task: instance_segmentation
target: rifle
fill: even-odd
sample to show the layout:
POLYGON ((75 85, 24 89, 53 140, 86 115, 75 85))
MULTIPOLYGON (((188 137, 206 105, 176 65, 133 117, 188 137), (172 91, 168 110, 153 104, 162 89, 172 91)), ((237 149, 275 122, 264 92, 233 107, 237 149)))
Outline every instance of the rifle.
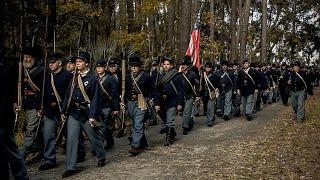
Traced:
MULTIPOLYGON (((23 39, 22 41, 23 35, 22 31, 23 21, 23 14, 21 14, 20 19, 20 46, 19 63, 18 65, 19 69, 18 76, 18 86, 17 103, 17 108, 15 110, 14 130, 15 131, 17 131, 17 127, 19 115, 20 109, 21 111, 22 101, 22 47, 23 39)), ((22 6, 23 6, 21 3, 21 9, 23 9, 22 6)))
POLYGON ((70 91, 68 98, 67 103, 65 114, 65 119, 62 120, 63 122, 58 133, 55 144, 57 145, 61 137, 63 130, 68 119, 68 112, 70 105, 73 93, 75 87, 75 83, 77 71, 75 69, 75 72, 74 72, 71 86, 70 91))
POLYGON ((124 103, 125 103, 124 99, 125 91, 125 82, 126 70, 125 53, 123 45, 122 33, 121 35, 121 47, 123 56, 122 61, 122 85, 121 90, 122 88, 121 99, 121 129, 119 133, 118 131, 117 137, 122 137, 124 136, 125 120, 125 108, 124 103))
MULTIPOLYGON (((47 65, 48 51, 47 47, 48 45, 47 41, 48 37, 48 15, 47 13, 46 20, 45 38, 45 51, 44 64, 43 77, 42 86, 41 99, 40 110, 43 114, 44 105, 44 97, 45 85, 47 70, 47 65)), ((37 126, 36 131, 33 142, 34 143, 36 138, 37 138, 39 131, 41 125, 43 120, 43 115, 42 116, 38 122, 37 126)), ((49 9, 49 4, 47 4, 47 12, 49 9)))

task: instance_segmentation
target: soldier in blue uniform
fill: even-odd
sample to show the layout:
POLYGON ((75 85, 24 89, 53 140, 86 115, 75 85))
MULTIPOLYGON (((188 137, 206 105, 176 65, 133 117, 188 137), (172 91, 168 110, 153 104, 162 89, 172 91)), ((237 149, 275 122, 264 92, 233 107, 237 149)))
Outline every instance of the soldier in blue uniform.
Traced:
MULTIPOLYGON (((240 115, 240 110, 241 100, 241 96, 237 94, 236 90, 234 93, 233 91, 233 98, 232 96, 233 105, 235 116, 235 117, 239 117, 240 115)), ((237 85, 238 73, 240 68, 238 63, 233 63, 233 72, 235 80, 235 82, 236 82, 234 86, 237 87, 237 85)))
POLYGON ((195 103, 199 102, 200 99, 198 91, 199 89, 199 78, 197 74, 193 71, 190 70, 192 62, 191 61, 191 57, 186 55, 181 63, 181 74, 183 78, 185 102, 183 110, 183 121, 182 125, 183 131, 183 135, 187 135, 189 131, 191 131, 193 127, 194 122, 193 118, 194 114, 193 108, 194 104, 195 103))
POLYGON ((114 145, 114 141, 112 129, 111 124, 111 117, 119 114, 120 108, 120 107, 119 84, 116 79, 112 75, 107 73, 106 70, 106 61, 103 59, 101 59, 96 62, 96 70, 98 74, 98 78, 101 88, 102 92, 101 93, 101 104, 103 121, 102 125, 101 130, 103 134, 103 138, 106 142, 105 150, 112 148, 114 145))
POLYGON ((203 84, 202 97, 203 102, 206 103, 206 107, 205 110, 207 118, 207 122, 206 122, 208 127, 212 127, 214 123, 215 119, 214 115, 215 109, 216 98, 219 94, 219 90, 221 87, 220 88, 219 78, 213 71, 213 65, 211 62, 207 62, 205 65, 204 80, 203 84))
POLYGON ((40 49, 36 48, 29 48, 27 47, 22 50, 24 55, 23 64, 24 78, 22 88, 23 86, 23 108, 26 113, 26 130, 24 140, 23 154, 25 159, 29 153, 34 152, 39 152, 37 157, 40 158, 42 154, 40 151, 40 140, 38 139, 40 136, 36 137, 36 133, 38 125, 41 115, 41 93, 43 77, 43 69, 37 62, 41 55, 40 49))
POLYGON ((43 153, 44 159, 42 164, 40 165, 39 170, 45 170, 53 168, 56 166, 56 145, 55 147, 56 139, 56 135, 58 124, 60 120, 61 114, 61 108, 62 102, 66 92, 68 86, 73 76, 71 73, 63 69, 62 64, 62 56, 58 53, 53 53, 48 62, 50 71, 50 75, 46 79, 45 88, 46 90, 44 96, 44 113, 43 111, 44 116, 42 130, 44 141, 44 149, 43 153))
POLYGON ((134 54, 129 57, 129 63, 131 72, 126 75, 125 84, 125 101, 129 116, 133 122, 132 133, 132 137, 131 148, 129 151, 130 154, 134 156, 140 154, 144 148, 148 146, 148 145, 144 130, 144 125, 145 117, 147 109, 147 104, 146 100, 152 97, 154 89, 149 75, 143 71, 142 67, 143 63, 140 58, 138 54, 134 54))
POLYGON ((222 61, 221 66, 222 67, 221 70, 217 71, 215 75, 219 77, 219 84, 221 85, 219 91, 220 89, 221 102, 220 100, 221 105, 220 105, 222 112, 224 120, 229 120, 231 111, 232 109, 232 96, 234 91, 235 93, 235 85, 236 83, 234 75, 232 72, 228 70, 228 61, 222 61))
POLYGON ((267 104, 272 104, 273 93, 273 89, 275 84, 273 80, 271 71, 268 67, 270 66, 268 65, 267 67, 264 63, 261 69, 264 74, 264 76, 267 80, 269 86, 269 90, 264 92, 263 98, 264 104, 269 103, 267 104))
POLYGON ((281 69, 279 80, 279 87, 280 95, 283 105, 287 106, 288 105, 289 91, 289 87, 287 83, 288 79, 286 79, 288 76, 289 70, 286 64, 287 63, 282 63, 280 71, 281 69))
POLYGON ((79 141, 80 130, 82 129, 87 135, 88 137, 94 152, 99 160, 98 163, 98 167, 101 167, 105 165, 105 152, 100 134, 95 126, 97 124, 96 122, 101 112, 101 105, 100 101, 101 93, 101 89, 95 72, 89 69, 89 65, 90 57, 89 53, 85 52, 80 52, 76 60, 76 70, 77 70, 75 78, 69 86, 67 91, 66 96, 63 102, 61 119, 65 119, 68 114, 67 125, 67 141, 66 164, 66 171, 62 175, 63 178, 68 177, 76 173, 77 152, 79 141), (70 106, 68 109, 68 104, 70 106))
POLYGON ((255 98, 254 111, 256 111, 256 112, 261 110, 261 102, 263 94, 265 90, 269 89, 268 81, 266 77, 262 71, 261 69, 261 65, 260 64, 252 63, 249 65, 256 70, 259 75, 262 79, 261 81, 257 82, 258 93, 256 94, 255 98))
POLYGON ((175 124, 176 112, 182 110, 182 106, 184 101, 184 97, 182 77, 178 71, 173 68, 173 60, 169 57, 163 57, 163 73, 159 74, 159 80, 157 81, 156 88, 155 104, 155 108, 162 120, 162 129, 166 135, 164 146, 168 146, 174 143, 176 134, 175 128, 175 124))
POLYGON ((248 60, 244 60, 243 63, 243 69, 240 70, 238 75, 237 84, 237 94, 242 96, 241 97, 243 106, 244 114, 248 121, 252 121, 252 115, 254 103, 254 94, 259 92, 258 91, 258 82, 263 79, 262 78, 260 74, 254 69, 250 67, 250 64, 248 60))
MULTIPOLYGON (((151 65, 150 73, 151 79, 154 84, 154 88, 159 80, 159 77, 162 72, 160 66, 160 62, 164 63, 163 62, 163 56, 159 56, 157 59, 153 60, 152 64, 151 65)), ((155 108, 154 99, 152 99, 150 100, 151 104, 149 104, 148 113, 149 126, 150 125, 156 125, 158 120, 157 118, 157 114, 155 108)), ((163 128, 162 127, 161 134, 163 134, 165 133, 163 128)))
POLYGON ((0 95, 1 93, 0 102, 0 161, 1 179, 11 179, 9 176, 9 166, 12 173, 13 178, 19 180, 25 180, 29 179, 27 174, 27 170, 25 164, 22 153, 17 145, 15 140, 14 129, 14 113, 13 109, 15 100, 16 102, 17 94, 16 90, 17 88, 17 75, 15 69, 10 64, 5 64, 4 59, 4 53, 0 48, 0 77, 6 88, 0 88, 0 95))
MULTIPOLYGON (((85 149, 84 138, 82 132, 80 133, 78 149, 77 155, 78 154, 77 162, 79 163, 85 161, 86 152, 85 149)), ((69 56, 65 58, 65 68, 68 72, 75 73, 76 66, 75 62, 77 57, 72 55, 69 55, 69 56)), ((64 132, 63 130, 64 136, 64 140, 61 146, 66 152, 66 146, 67 140, 66 142, 67 134, 67 128, 64 128, 64 132)), ((83 131, 82 129, 81 131, 83 131)))
POLYGON ((278 80, 280 76, 280 72, 277 68, 276 64, 272 64, 271 67, 270 72, 271 70, 271 75, 273 83, 273 93, 272 102, 276 102, 278 100, 279 94, 279 90, 278 86, 279 82, 278 80))
MULTIPOLYGON (((203 116, 206 116, 207 114, 207 107, 209 99, 210 99, 209 94, 208 86, 206 84, 205 78, 201 78, 201 84, 200 82, 201 86, 200 91, 201 97, 203 104, 203 116)), ((204 71, 206 74, 207 75, 212 74, 214 71, 213 67, 214 68, 212 63, 207 61, 204 66, 204 71)))
POLYGON ((288 83, 290 89, 292 93, 291 96, 291 101, 294 112, 294 116, 293 119, 297 122, 302 122, 305 118, 305 102, 307 94, 308 85, 307 80, 308 82, 306 75, 304 71, 300 70, 300 64, 297 60, 293 65, 293 70, 287 75, 288 83))

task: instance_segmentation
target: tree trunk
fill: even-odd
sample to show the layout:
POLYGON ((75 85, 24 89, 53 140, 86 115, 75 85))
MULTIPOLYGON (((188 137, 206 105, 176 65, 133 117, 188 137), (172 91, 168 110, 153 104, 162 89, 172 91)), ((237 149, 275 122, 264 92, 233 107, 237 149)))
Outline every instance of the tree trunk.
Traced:
POLYGON ((175 26, 175 14, 176 4, 176 0, 171 0, 168 6, 168 20, 167 35, 169 51, 171 53, 173 53, 175 49, 175 32, 174 34, 175 26))
POLYGON ((241 32, 240 41, 240 62, 241 64, 246 57, 246 52, 247 38, 248 30, 249 20, 250 10, 251 0, 245 0, 244 6, 241 13, 242 15, 240 23, 241 32))
POLYGON ((220 0, 219 7, 220 5, 220 16, 221 14, 220 19, 221 23, 220 24, 221 27, 219 32, 220 36, 219 34, 219 40, 221 45, 223 49, 221 55, 220 53, 220 57, 222 60, 226 60, 226 48, 225 44, 226 42, 225 25, 225 20, 224 22, 225 16, 225 6, 224 1, 220 0))
POLYGON ((49 7, 48 16, 48 25, 47 44, 51 44, 53 43, 54 33, 56 25, 56 0, 48 0, 48 9, 49 7))
MULTIPOLYGON (((214 42, 215 24, 215 10, 214 5, 215 7, 215 2, 214 0, 210 0, 210 41, 212 45, 214 42)), ((210 53, 213 54, 210 56, 211 58, 212 63, 214 61, 214 57, 213 53, 215 53, 211 51, 210 53)))
POLYGON ((128 33, 132 33, 135 32, 135 25, 134 10, 134 5, 133 0, 126 0, 127 7, 127 11, 128 25, 128 33))
POLYGON ((109 1, 104 1, 106 2, 105 7, 105 15, 106 20, 105 25, 106 27, 105 32, 106 40, 108 40, 110 36, 112 29, 112 17, 114 6, 114 0, 107 0, 109 1))
POLYGON ((142 22, 144 22, 141 15, 141 6, 142 0, 135 0, 135 31, 140 31, 142 28, 142 22))
POLYGON ((149 27, 150 41, 151 41, 150 45, 151 47, 149 49, 150 52, 149 53, 153 56, 154 49, 157 47, 157 38, 156 23, 156 19, 157 13, 155 12, 152 13, 154 14, 150 15, 149 20, 149 27))
POLYGON ((268 60, 266 59, 267 57, 267 53, 266 55, 267 51, 267 0, 262 0, 262 32, 261 37, 262 35, 261 40, 261 59, 260 59, 262 63, 264 63, 268 60))
POLYGON ((179 54, 180 58, 184 57, 186 51, 189 43, 190 37, 191 18, 192 1, 190 0, 183 0, 181 1, 180 10, 181 12, 179 20, 180 22, 180 37, 179 54))
POLYGON ((237 60, 238 40, 237 42, 237 14, 236 16, 237 11, 237 7, 236 0, 231 0, 231 44, 230 53, 231 51, 230 59, 232 62, 236 62, 237 60))
MULTIPOLYGON (((290 56, 291 62, 294 62, 295 58, 295 50, 296 44, 294 38, 295 38, 296 30, 296 22, 295 18, 297 17, 294 17, 293 20, 292 24, 292 28, 293 32, 291 36, 291 49, 290 56)), ((292 5, 292 12, 295 16, 296 14, 296 5, 295 0, 293 0, 292 5)))

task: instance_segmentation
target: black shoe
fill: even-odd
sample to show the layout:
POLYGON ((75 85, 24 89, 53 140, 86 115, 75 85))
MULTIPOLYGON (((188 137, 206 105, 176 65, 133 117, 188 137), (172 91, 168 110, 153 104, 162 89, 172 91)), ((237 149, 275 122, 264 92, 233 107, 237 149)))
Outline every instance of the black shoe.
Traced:
POLYGON ((92 156, 96 156, 96 153, 93 149, 91 152, 92 156))
POLYGON ((71 176, 77 173, 77 171, 75 170, 69 170, 65 171, 62 175, 62 178, 66 178, 71 176))
POLYGON ((141 153, 141 149, 140 148, 136 148, 132 147, 129 151, 129 153, 133 156, 135 156, 141 153))
POLYGON ((224 118, 225 121, 228 121, 229 120, 229 116, 225 115, 224 118))
POLYGON ((211 124, 206 125, 209 127, 213 127, 213 124, 209 123, 211 124))
POLYGON ((175 129, 172 127, 171 127, 169 131, 170 136, 171 138, 175 138, 177 134, 176 133, 175 129))
POLYGON ((132 137, 130 136, 128 138, 129 142, 129 146, 132 142, 132 137))
POLYGON ((109 150, 113 148, 115 146, 107 144, 104 148, 105 150, 109 150))
POLYGON ((247 115, 246 117, 248 121, 252 121, 252 116, 251 115, 247 115))
POLYGON ((187 135, 189 130, 188 128, 183 128, 183 135, 187 135))
POLYGON ((77 161, 77 163, 81 163, 85 161, 85 156, 78 156, 77 161))
POLYGON ((102 167, 106 165, 106 161, 105 163, 106 159, 102 159, 98 161, 98 167, 102 167))
POLYGON ((235 115, 235 117, 239 117, 240 116, 240 112, 236 112, 235 115))
POLYGON ((45 164, 40 165, 38 169, 41 170, 48 170, 56 167, 56 165, 44 163, 45 164))
POLYGON ((160 134, 164 134, 169 130, 167 128, 163 128, 160 130, 160 134))

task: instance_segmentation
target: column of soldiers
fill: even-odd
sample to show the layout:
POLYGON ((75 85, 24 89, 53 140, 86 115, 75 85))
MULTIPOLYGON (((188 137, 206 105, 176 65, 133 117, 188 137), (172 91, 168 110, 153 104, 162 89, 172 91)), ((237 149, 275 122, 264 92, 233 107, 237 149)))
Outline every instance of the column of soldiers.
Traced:
POLYGON ((161 119, 161 129, 160 134, 165 134, 164 141, 164 146, 171 146, 176 140, 177 132, 175 120, 182 111, 182 134, 186 135, 192 130, 195 119, 195 110, 202 99, 203 105, 203 114, 206 118, 206 125, 212 128, 216 119, 215 115, 221 116, 226 122, 234 116, 239 117, 241 108, 245 118, 249 121, 253 120, 254 113, 261 110, 261 104, 271 104, 281 98, 283 104, 287 106, 290 94, 294 114, 293 118, 298 122, 305 120, 304 104, 307 94, 312 94, 312 87, 318 84, 317 70, 309 68, 301 68, 300 63, 296 62, 289 66, 283 63, 279 68, 275 64, 261 65, 244 61, 241 68, 239 64, 232 64, 227 61, 222 61, 218 67, 209 61, 204 64, 202 75, 195 71, 192 65, 191 57, 185 56, 179 64, 180 68, 174 68, 174 58, 163 56, 152 62, 152 68, 149 74, 144 68, 144 63, 138 54, 134 54, 129 57, 129 70, 126 75, 123 85, 116 58, 96 60, 95 69, 88 67, 91 59, 89 52, 81 52, 76 56, 71 56, 64 59, 60 53, 54 53, 49 56, 48 63, 49 71, 43 80, 45 74, 43 69, 37 61, 41 58, 39 51, 35 48, 24 48, 23 70, 24 74, 23 89, 23 108, 26 113, 26 128, 23 152, 23 159, 36 152, 37 158, 43 160, 38 170, 46 170, 56 167, 56 155, 57 143, 61 137, 57 137, 59 131, 64 137, 66 158, 65 171, 62 175, 63 179, 77 173, 77 163, 85 160, 84 136, 88 138, 92 147, 92 152, 98 159, 97 167, 103 167, 106 163, 106 151, 114 146, 113 130, 112 125, 115 117, 119 115, 121 107, 125 108, 126 112, 132 123, 129 153, 133 156, 140 154, 148 145, 145 129, 148 121, 152 124, 156 124, 157 119, 161 119), (124 102, 120 102, 122 85, 124 89, 124 102), (43 92, 43 99, 40 97, 43 92))

